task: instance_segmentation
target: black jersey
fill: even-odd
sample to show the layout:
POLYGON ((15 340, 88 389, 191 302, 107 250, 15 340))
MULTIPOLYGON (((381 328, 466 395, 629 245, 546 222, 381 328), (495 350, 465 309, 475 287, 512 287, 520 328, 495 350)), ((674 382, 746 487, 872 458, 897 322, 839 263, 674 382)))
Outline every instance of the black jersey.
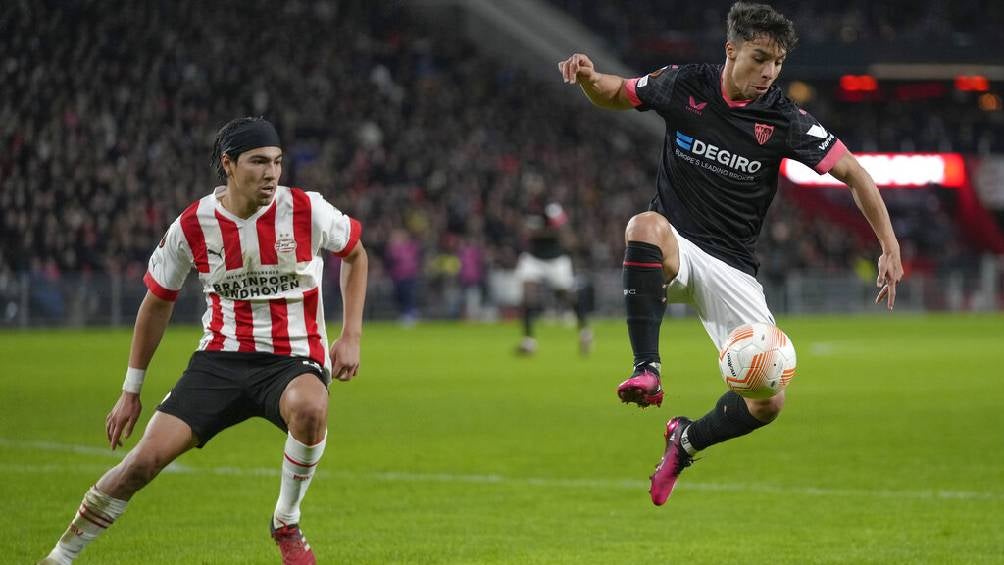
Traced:
POLYGON ((548 260, 556 258, 566 254, 560 235, 560 229, 567 221, 567 216, 561 206, 556 203, 550 203, 545 206, 532 206, 526 218, 527 241, 527 251, 536 258, 548 260))
POLYGON ((725 98, 722 87, 722 65, 697 64, 665 67, 648 75, 626 81, 628 96, 638 110, 655 110, 665 121, 667 130, 657 180, 657 193, 650 207, 666 216, 679 233, 708 253, 745 272, 755 276, 759 265, 754 251, 764 218, 776 192, 778 172, 782 158, 790 158, 801 162, 821 173, 826 173, 847 150, 842 143, 774 86, 754 101, 734 102, 725 98))

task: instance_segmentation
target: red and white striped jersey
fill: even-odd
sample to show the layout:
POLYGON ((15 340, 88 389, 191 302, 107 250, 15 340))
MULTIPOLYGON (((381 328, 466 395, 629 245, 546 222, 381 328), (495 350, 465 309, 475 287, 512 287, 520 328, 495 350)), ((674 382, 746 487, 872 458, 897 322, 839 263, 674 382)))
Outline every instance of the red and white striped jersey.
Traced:
POLYGON ((225 209, 220 200, 227 187, 219 186, 210 194, 191 204, 172 224, 150 259, 144 281, 150 292, 163 299, 174 301, 190 270, 196 269, 206 296, 207 310, 203 317, 204 332, 198 350, 218 351, 263 352, 307 357, 323 366, 326 376, 330 373, 321 291, 323 260, 318 251, 327 250, 344 257, 356 246, 361 233, 361 224, 337 210, 318 193, 278 185, 272 202, 247 219, 239 218, 225 209))

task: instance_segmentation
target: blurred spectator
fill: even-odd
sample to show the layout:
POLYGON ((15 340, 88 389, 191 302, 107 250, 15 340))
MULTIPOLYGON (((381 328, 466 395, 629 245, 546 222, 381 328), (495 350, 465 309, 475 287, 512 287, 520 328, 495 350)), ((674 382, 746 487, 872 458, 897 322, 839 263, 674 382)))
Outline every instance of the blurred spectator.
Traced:
POLYGON ((414 325, 418 320, 419 315, 418 304, 419 279, 422 269, 422 251, 418 241, 411 237, 407 231, 402 229, 393 229, 390 234, 390 238, 387 243, 385 253, 386 269, 394 285, 394 295, 401 323, 407 326, 414 325))

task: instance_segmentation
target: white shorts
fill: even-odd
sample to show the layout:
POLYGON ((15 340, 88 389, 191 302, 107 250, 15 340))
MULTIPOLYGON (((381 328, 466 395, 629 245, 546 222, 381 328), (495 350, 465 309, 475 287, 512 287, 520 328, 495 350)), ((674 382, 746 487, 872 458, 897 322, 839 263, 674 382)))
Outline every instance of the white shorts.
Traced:
POLYGON ((516 278, 521 285, 526 282, 539 283, 545 283, 551 288, 557 290, 571 290, 574 286, 574 278, 571 259, 567 254, 551 259, 541 259, 525 252, 520 254, 515 273, 516 278))
POLYGON ((668 301, 672 303, 688 303, 694 307, 708 334, 719 351, 732 330, 743 324, 757 322, 775 324, 775 320, 767 305, 762 285, 754 277, 727 264, 723 261, 705 252, 696 245, 683 237, 673 227, 679 246, 680 267, 678 274, 667 286, 668 301))

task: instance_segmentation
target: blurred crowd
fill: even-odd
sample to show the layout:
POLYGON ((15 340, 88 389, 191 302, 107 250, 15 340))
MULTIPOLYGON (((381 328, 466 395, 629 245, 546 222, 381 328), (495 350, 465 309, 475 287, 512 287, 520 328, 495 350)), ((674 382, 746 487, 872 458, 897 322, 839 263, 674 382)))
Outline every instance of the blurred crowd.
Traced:
MULTIPOLYGON (((960 0, 949 2, 934 0, 846 0, 838 3, 819 0, 772 0, 767 3, 793 21, 802 43, 815 44, 835 42, 918 40, 966 45, 997 37, 1004 17, 1004 6, 993 0, 960 0)), ((609 38, 610 43, 627 57, 632 56, 630 52, 657 38, 671 38, 676 34, 720 44, 728 11, 735 0, 711 0, 703 2, 680 2, 668 3, 663 0, 636 0, 625 3, 608 2, 603 0, 548 0, 595 31, 609 38)))
MULTIPOLYGON (((660 142, 621 125, 610 115, 590 108, 582 96, 556 79, 544 85, 505 63, 479 54, 474 45, 436 26, 415 21, 398 2, 202 2, 191 0, 163 3, 41 0, 0 6, 4 48, 0 53, 0 145, 0 289, 24 273, 39 281, 55 281, 66 273, 117 273, 140 280, 153 247, 185 204, 209 192, 217 182, 208 160, 215 131, 229 119, 260 114, 276 123, 287 147, 283 183, 321 191, 336 206, 362 221, 376 280, 423 280, 426 290, 452 285, 482 289, 491 269, 512 267, 522 244, 523 213, 529 203, 544 196, 564 204, 574 227, 578 269, 617 268, 623 249, 623 225, 632 214, 645 209, 652 193, 660 142)), ((777 234, 766 238, 764 265, 800 269, 847 269, 846 256, 875 255, 871 242, 843 242, 838 254, 827 246, 825 222, 802 220, 797 209, 781 200, 777 234)), ((908 115, 889 116, 876 109, 865 118, 876 130, 875 149, 885 149, 881 131, 911 126, 908 115)), ((832 129, 853 131, 853 118, 839 118, 835 102, 832 129)), ((914 149, 929 149, 928 134, 920 130, 914 149)), ((958 133, 943 125, 931 138, 958 133)))

